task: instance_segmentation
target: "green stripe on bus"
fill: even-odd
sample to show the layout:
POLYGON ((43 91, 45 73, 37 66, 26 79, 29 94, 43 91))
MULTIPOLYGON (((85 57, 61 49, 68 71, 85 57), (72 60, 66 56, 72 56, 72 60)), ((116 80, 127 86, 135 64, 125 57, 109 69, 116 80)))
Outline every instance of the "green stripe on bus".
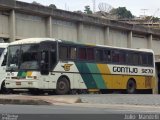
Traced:
POLYGON ((26 77, 27 73, 28 72, 19 71, 17 76, 20 77, 26 77))
POLYGON ((93 73, 91 74, 93 78, 96 83, 98 88, 101 89, 106 89, 106 87, 103 79, 100 71, 99 72, 99 67, 98 69, 97 64, 93 63, 87 63, 87 65, 90 71, 90 73, 93 73))
POLYGON ((87 89, 96 89, 97 88, 96 81, 95 83, 93 76, 92 78, 92 74, 91 74, 89 69, 87 65, 84 63, 77 63, 79 62, 75 63, 77 67, 77 69, 78 69, 80 74, 84 81, 86 86, 87 86, 87 89))

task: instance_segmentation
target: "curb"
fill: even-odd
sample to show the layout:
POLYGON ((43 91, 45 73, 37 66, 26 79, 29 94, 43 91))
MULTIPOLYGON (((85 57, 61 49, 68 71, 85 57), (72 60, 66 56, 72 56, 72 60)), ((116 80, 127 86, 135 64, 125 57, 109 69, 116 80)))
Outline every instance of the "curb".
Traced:
POLYGON ((24 105, 51 105, 51 103, 41 100, 29 100, 15 99, 0 99, 0 104, 11 104, 24 105))
POLYGON ((77 103, 82 103, 82 100, 78 97, 71 97, 73 98, 65 97, 58 97, 42 96, 24 96, 26 95, 22 96, 24 95, 18 96, 11 95, 7 96, 0 96, 0 104, 10 104, 25 105, 54 105, 56 103, 72 104, 77 103))
POLYGON ((51 101, 54 105, 54 102, 59 103, 73 104, 76 103, 82 103, 82 100, 79 98, 63 98, 60 97, 56 98, 51 98, 49 101, 48 99, 44 100, 48 102, 51 101))

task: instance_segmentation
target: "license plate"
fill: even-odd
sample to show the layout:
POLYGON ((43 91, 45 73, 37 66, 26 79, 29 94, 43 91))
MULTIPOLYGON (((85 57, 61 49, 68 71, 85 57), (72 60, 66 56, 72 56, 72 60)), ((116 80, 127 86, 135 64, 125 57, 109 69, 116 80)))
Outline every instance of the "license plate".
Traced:
POLYGON ((16 82, 16 85, 21 85, 21 82, 16 82))

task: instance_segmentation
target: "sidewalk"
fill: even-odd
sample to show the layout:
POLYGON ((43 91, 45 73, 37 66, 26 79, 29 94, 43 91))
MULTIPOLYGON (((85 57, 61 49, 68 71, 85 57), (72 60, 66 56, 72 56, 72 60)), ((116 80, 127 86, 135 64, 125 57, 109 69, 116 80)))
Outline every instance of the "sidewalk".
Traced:
POLYGON ((67 104, 80 103, 81 101, 82 100, 78 97, 74 96, 73 97, 69 96, 39 96, 23 95, 0 95, 0 104, 15 104, 30 105, 52 105, 56 103, 62 103, 67 104))

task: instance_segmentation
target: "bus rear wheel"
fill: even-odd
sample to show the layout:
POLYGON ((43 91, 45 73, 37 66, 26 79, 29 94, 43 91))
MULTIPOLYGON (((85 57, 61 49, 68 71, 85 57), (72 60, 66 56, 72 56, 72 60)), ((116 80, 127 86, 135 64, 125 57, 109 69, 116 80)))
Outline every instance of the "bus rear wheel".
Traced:
POLYGON ((136 83, 133 79, 129 79, 131 80, 128 80, 127 84, 127 88, 126 91, 128 94, 132 94, 136 93, 136 83))
POLYGON ((70 90, 70 87, 69 82, 65 77, 61 77, 58 81, 57 83, 56 90, 56 94, 61 95, 68 94, 70 90))

